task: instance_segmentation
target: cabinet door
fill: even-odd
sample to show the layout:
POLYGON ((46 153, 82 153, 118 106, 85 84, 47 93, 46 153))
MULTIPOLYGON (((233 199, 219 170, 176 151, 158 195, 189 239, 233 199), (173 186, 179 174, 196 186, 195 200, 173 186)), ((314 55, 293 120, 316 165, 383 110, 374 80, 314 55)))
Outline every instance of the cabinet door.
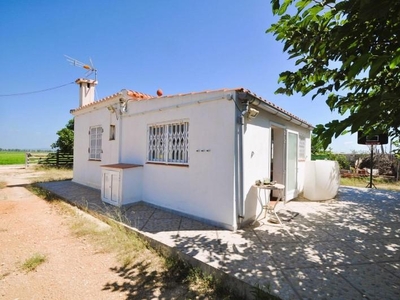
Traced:
POLYGON ((119 172, 109 171, 105 172, 104 171, 103 182, 103 194, 104 200, 110 203, 114 204, 118 204, 119 200, 119 186, 120 176, 119 172))

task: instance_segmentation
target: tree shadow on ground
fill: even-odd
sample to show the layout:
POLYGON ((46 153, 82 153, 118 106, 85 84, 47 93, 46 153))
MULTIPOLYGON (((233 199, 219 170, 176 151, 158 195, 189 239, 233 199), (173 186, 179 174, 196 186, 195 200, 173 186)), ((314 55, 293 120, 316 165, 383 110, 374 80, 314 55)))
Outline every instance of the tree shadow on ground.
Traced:
POLYGON ((216 289, 209 289, 205 291, 191 287, 192 282, 188 279, 190 275, 190 268, 181 261, 175 260, 168 268, 159 270, 154 270, 150 261, 141 261, 129 266, 113 267, 110 270, 118 274, 120 281, 109 282, 104 285, 103 290, 108 291, 121 293, 126 295, 126 300, 141 299, 231 299, 241 299, 235 296, 232 298, 229 294, 229 292, 216 289))
POLYGON ((126 295, 126 299, 151 299, 155 298, 172 299, 185 299, 187 294, 189 293, 189 288, 184 284, 180 284, 168 277, 165 271, 150 270, 150 262, 142 261, 130 266, 114 267, 110 269, 119 275, 121 281, 110 282, 105 284, 103 290, 108 290, 114 292, 122 293, 126 295))

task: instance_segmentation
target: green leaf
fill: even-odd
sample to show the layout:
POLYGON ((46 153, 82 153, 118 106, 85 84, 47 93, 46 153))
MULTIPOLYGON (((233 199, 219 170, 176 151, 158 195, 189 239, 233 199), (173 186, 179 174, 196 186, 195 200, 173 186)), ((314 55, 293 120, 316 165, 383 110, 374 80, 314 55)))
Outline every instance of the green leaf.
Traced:
POLYGON ((331 110, 333 110, 337 102, 338 102, 339 96, 332 93, 332 94, 329 95, 326 101, 326 103, 331 110))
POLYGON ((369 77, 373 78, 374 77, 376 76, 379 71, 381 71, 382 65, 387 61, 388 57, 389 56, 382 56, 375 60, 374 61, 371 66, 370 69, 369 73, 369 77))
POLYGON ((294 0, 284 0, 283 4, 281 5, 277 11, 278 16, 279 15, 283 15, 286 11, 288 7, 292 2, 294 0))
POLYGON ((302 11, 306 6, 310 4, 311 0, 301 0, 303 1, 298 1, 295 6, 297 7, 299 11, 302 11))
POLYGON ((356 57, 355 55, 351 55, 343 62, 342 67, 342 69, 344 69, 348 67, 353 61, 356 57))
POLYGON ((314 6, 310 9, 309 10, 310 15, 314 16, 318 14, 318 13, 324 9, 325 8, 321 5, 316 5, 314 6))
POLYGON ((357 59, 355 61, 350 67, 348 72, 347 75, 348 78, 353 78, 361 72, 361 70, 366 68, 367 66, 367 62, 371 55, 370 53, 367 53, 362 55, 357 59))
POLYGON ((394 69, 400 65, 400 50, 398 49, 396 54, 395 56, 390 62, 389 68, 392 69, 394 69))
POLYGON ((280 4, 279 0, 271 0, 273 12, 275 15, 279 9, 280 5, 280 4))
POLYGON ((338 91, 340 88, 340 81, 338 80, 336 80, 334 84, 335 91, 338 91))

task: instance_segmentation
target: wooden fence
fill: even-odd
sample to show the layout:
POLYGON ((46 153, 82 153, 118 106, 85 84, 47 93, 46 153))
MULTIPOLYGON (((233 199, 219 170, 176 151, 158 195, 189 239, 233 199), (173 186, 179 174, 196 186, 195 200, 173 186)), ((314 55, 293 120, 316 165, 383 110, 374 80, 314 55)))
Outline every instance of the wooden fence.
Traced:
POLYGON ((41 165, 57 167, 72 167, 73 163, 73 154, 67 153, 62 153, 59 151, 55 152, 47 153, 34 153, 26 152, 25 157, 25 168, 27 168, 33 165, 41 165))

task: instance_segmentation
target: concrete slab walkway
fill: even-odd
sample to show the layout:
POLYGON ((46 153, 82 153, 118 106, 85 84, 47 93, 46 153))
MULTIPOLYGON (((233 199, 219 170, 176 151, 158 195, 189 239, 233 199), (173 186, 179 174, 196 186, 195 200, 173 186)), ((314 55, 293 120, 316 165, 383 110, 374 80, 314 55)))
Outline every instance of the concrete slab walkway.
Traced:
POLYGON ((371 189, 361 189, 341 187, 337 199, 324 202, 292 201, 278 208, 284 227, 270 223, 265 219, 261 219, 253 225, 234 232, 214 227, 181 215, 149 205, 143 202, 118 209, 101 201, 100 191, 68 181, 40 183, 39 185, 70 202, 113 217, 129 226, 161 248, 173 251, 204 269, 229 279, 231 284, 249 298, 255 287, 259 287, 283 299, 400 299, 400 193, 371 189))

